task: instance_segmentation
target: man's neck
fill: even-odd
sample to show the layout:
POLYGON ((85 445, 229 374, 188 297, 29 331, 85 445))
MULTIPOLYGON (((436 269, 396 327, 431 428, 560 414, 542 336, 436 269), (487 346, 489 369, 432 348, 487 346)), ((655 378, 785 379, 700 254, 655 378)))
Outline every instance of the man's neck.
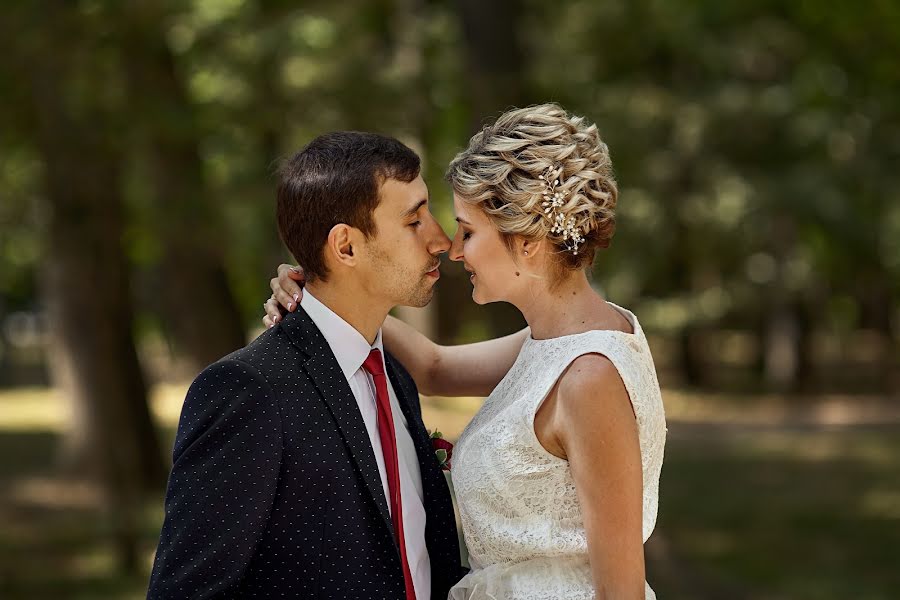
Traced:
POLYGON ((366 296, 356 289, 342 289, 336 282, 309 282, 305 288, 318 300, 358 331, 370 345, 374 343, 378 332, 387 316, 390 310, 391 306, 381 306, 376 302, 359 301, 366 296))

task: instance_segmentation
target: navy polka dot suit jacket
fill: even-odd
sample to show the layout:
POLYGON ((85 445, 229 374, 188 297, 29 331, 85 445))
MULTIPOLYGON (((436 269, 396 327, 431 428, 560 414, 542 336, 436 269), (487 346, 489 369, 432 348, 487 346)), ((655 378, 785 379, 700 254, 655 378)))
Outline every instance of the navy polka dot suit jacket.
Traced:
MULTIPOLYGON (((358 405, 327 342, 301 307, 248 345, 206 368, 190 387, 181 413, 165 504, 165 518, 149 584, 148 599, 243 598, 404 599, 404 584, 400 558, 374 454, 358 405)), ((388 373, 409 426, 419 459, 427 518, 425 535, 432 568, 432 599, 443 600, 462 575, 454 514, 448 488, 423 425, 416 386, 406 370, 390 354, 384 354, 388 373)))

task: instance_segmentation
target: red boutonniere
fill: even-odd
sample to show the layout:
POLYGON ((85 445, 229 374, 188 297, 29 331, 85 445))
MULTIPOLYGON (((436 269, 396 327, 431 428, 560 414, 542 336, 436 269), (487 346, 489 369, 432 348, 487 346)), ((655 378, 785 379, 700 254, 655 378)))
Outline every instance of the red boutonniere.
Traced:
POLYGON ((442 470, 450 472, 453 447, 454 445, 445 439, 440 431, 437 430, 433 431, 428 431, 435 454, 442 470))

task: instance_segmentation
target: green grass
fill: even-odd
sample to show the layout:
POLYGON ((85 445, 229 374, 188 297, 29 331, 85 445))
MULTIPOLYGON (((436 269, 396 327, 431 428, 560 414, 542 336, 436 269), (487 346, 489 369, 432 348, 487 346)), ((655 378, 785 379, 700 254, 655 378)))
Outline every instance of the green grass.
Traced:
MULTIPOLYGON (((661 599, 884 599, 900 597, 900 439, 900 425, 825 427, 768 422, 755 416, 742 422, 734 404, 721 404, 726 422, 715 421, 716 408, 706 400, 673 393, 666 458, 663 472, 658 527, 647 546, 649 581, 661 599)), ((141 541, 143 572, 131 576, 118 573, 107 535, 107 524, 90 486, 59 480, 54 469, 55 450, 66 416, 58 398, 48 390, 32 389, 0 392, 0 599, 142 599, 162 516, 162 498, 148 498, 142 508, 141 541)), ((440 426, 451 438, 458 433, 460 419, 478 408, 478 401, 426 400, 428 426, 440 426)), ((184 387, 157 387, 151 401, 169 447, 184 387)))
MULTIPOLYGON (((697 427, 683 431, 673 423, 662 484, 660 517, 656 534, 665 539, 672 556, 667 560, 693 571, 692 580, 706 595, 684 587, 677 573, 661 568, 663 575, 656 587, 664 598, 722 597, 787 599, 896 598, 900 592, 900 572, 897 568, 897 554, 900 549, 900 436, 898 427, 869 427, 834 430, 783 428, 697 427)), ((653 563, 648 570, 653 584, 653 563)))

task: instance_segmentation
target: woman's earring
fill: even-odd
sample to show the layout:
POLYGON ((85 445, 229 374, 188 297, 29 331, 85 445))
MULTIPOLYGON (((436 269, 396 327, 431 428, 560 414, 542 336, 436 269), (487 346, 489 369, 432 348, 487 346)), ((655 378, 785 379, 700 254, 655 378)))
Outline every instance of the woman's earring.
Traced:
POLYGON ((528 254, 528 251, 526 251, 528 250, 524 251, 524 253, 527 257, 528 254))

